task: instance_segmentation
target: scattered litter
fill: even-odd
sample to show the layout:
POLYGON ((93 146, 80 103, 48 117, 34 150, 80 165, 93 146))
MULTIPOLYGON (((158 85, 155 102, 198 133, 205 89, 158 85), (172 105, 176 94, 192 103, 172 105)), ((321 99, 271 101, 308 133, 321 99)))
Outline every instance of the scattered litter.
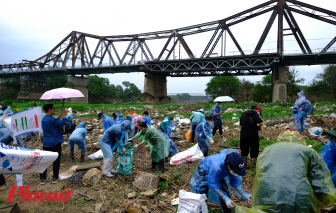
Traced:
POLYGON ((85 175, 86 171, 82 172, 78 172, 72 175, 67 181, 67 186, 74 186, 72 185, 80 186, 84 185, 82 181, 83 176, 85 175))
POLYGON ((322 128, 318 126, 317 127, 309 128, 308 131, 310 134, 310 136, 321 136, 322 130, 322 128))
POLYGON ((198 144, 197 144, 192 147, 182 152, 180 152, 176 154, 170 158, 170 164, 173 165, 179 165, 188 162, 193 162, 197 160, 200 160, 204 158, 204 156, 198 144))
POLYGON ((178 205, 179 203, 179 198, 174 198, 176 199, 171 200, 171 205, 178 205))
POLYGON ((146 190, 155 189, 157 188, 157 183, 159 179, 157 176, 152 174, 139 171, 136 177, 134 182, 133 183, 134 186, 142 190, 146 190))
POLYGON ((193 213, 197 213, 201 212, 204 213, 208 213, 208 210, 206 202, 207 198, 205 194, 198 194, 190 192, 188 192, 184 190, 180 190, 179 193, 179 204, 178 208, 177 213, 182 213, 186 212, 193 213))
POLYGON ((100 150, 88 156, 88 157, 90 160, 94 160, 103 158, 103 154, 101 148, 100 150))
POLYGON ((83 177, 83 183, 86 185, 94 185, 98 184, 103 174, 102 173, 99 169, 95 168, 91 168, 93 169, 88 170, 83 177))

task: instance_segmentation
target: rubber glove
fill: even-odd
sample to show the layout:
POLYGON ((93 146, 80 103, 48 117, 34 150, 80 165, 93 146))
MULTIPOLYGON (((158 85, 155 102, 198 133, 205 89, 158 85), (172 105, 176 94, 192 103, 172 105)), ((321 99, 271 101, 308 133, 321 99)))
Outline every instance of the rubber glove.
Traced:
POLYGON ((230 200, 226 202, 226 206, 230 209, 234 209, 236 205, 235 204, 232 200, 230 200))
POLYGON ((137 148, 138 147, 137 143, 135 146, 134 144, 134 148, 137 148))
POLYGON ((214 144, 214 141, 211 139, 209 139, 209 143, 212 144, 214 144))

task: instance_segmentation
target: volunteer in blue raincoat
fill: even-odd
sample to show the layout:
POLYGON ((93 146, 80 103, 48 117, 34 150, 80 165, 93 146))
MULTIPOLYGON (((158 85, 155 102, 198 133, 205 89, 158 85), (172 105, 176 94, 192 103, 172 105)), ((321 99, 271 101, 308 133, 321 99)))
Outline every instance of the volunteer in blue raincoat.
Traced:
POLYGON ((207 116, 205 121, 204 121, 197 126, 195 132, 196 132, 196 136, 197 142, 205 158, 206 157, 208 156, 209 146, 209 141, 212 145, 214 142, 211 136, 211 129, 210 125, 213 121, 213 117, 211 116, 207 116))
POLYGON ((125 134, 129 134, 126 132, 131 130, 131 124, 129 121, 125 121, 121 124, 117 124, 112 126, 105 131, 99 142, 104 156, 103 161, 103 174, 108 177, 113 177, 112 173, 116 173, 116 171, 112 169, 113 159, 113 152, 112 152, 118 145, 120 148, 125 153, 126 149, 124 147, 123 141, 125 134))
POLYGON ((201 122, 205 121, 204 115, 204 111, 205 110, 201 109, 191 115, 190 118, 190 119, 192 126, 191 125, 192 136, 191 143, 194 143, 195 133, 196 128, 201 122))
POLYGON ((173 115, 169 115, 169 116, 164 118, 164 119, 161 123, 159 129, 159 131, 163 133, 168 135, 170 137, 172 132, 175 128, 174 120, 173 122, 174 117, 173 115))
POLYGON ((11 132, 6 128, 1 128, 0 131, 0 143, 2 143, 8 145, 13 141, 13 138, 11 132))
POLYGON ((242 187, 242 177, 240 176, 245 176, 247 174, 244 166, 244 161, 242 157, 238 154, 239 150, 228 149, 224 149, 218 154, 213 155, 205 158, 198 164, 191 179, 190 184, 191 190, 193 193, 204 194, 208 197, 208 202, 211 202, 221 206, 222 213, 232 213, 236 205, 232 200, 229 183, 238 196, 245 200, 247 202, 251 202, 251 195, 246 192, 242 187))
MULTIPOLYGON (((128 133, 128 139, 130 139, 134 137, 135 135, 135 123, 134 123, 132 114, 128 114, 126 117, 126 120, 130 121, 131 125, 131 129, 128 133)), ((129 141, 132 142, 134 145, 134 140, 129 141)), ((127 142, 127 140, 124 141, 127 142)))
POLYGON ((69 138, 68 142, 70 151, 70 156, 73 161, 74 161, 74 147, 76 144, 81 151, 81 161, 84 162, 84 160, 86 149, 86 138, 87 134, 86 125, 84 121, 82 121, 82 122, 78 124, 78 126, 74 132, 73 132, 69 138))
POLYGON ((104 132, 110 127, 114 125, 115 124, 113 120, 108 115, 101 113, 98 114, 98 119, 101 120, 99 119, 103 120, 103 126, 104 132))
POLYGON ((148 111, 144 111, 143 116, 144 114, 144 118, 143 123, 144 121, 147 125, 147 126, 151 127, 151 119, 149 114, 148 111))
POLYGON ((217 102, 216 105, 211 108, 210 113, 209 115, 213 117, 214 121, 213 134, 214 137, 218 128, 219 132, 221 138, 223 137, 222 130, 222 113, 224 113, 224 112, 221 107, 222 103, 221 102, 217 102))
POLYGON ((306 112, 304 111, 306 100, 305 96, 303 91, 302 91, 298 93, 297 92, 298 97, 299 97, 295 103, 295 104, 298 108, 298 111, 296 115, 295 120, 296 131, 302 133, 304 130, 305 124, 306 112))
MULTIPOLYGON (((1 116, 5 117, 6 115, 13 114, 12 110, 8 107, 6 106, 2 106, 1 110, 0 115, 1 116)), ((0 120, 0 127, 1 129, 3 125, 2 124, 0 120)))
POLYGON ((321 153, 320 151, 320 155, 323 159, 327 165, 328 168, 331 174, 331 177, 334 184, 336 187, 336 125, 333 129, 333 130, 325 132, 328 133, 330 135, 330 139, 328 143, 323 147, 321 153))
POLYGON ((168 135, 163 133, 164 138, 165 137, 168 147, 169 153, 168 157, 171 157, 178 153, 178 149, 176 145, 173 141, 173 140, 170 139, 168 135))
POLYGON ((71 112, 66 115, 66 118, 68 119, 67 126, 66 124, 67 129, 71 130, 71 125, 74 124, 74 118, 77 113, 76 111, 73 111, 71 112))
POLYGON ((119 119, 120 123, 123 123, 125 121, 125 117, 123 113, 121 111, 118 116, 118 121, 119 119))
MULTIPOLYGON (((13 140, 13 138, 10 132, 7 128, 3 128, 1 129, 0 130, 0 145, 2 144, 9 145, 13 140)), ((0 191, 2 191, 8 188, 8 186, 5 179, 3 174, 0 174, 0 191)), ((1 118, 0 120, 1 122, 1 118)))

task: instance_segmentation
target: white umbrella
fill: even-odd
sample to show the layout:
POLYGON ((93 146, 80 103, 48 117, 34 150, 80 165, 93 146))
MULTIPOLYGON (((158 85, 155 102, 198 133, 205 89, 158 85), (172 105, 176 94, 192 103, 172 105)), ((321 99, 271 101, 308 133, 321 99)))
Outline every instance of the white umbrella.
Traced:
POLYGON ((217 97, 214 101, 215 102, 230 102, 234 101, 234 99, 228 96, 221 96, 217 97))

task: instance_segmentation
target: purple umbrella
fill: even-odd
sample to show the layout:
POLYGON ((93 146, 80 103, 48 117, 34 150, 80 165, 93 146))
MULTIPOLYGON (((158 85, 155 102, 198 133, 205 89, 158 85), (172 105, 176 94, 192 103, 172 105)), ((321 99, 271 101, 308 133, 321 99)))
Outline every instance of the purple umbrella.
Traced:
POLYGON ((51 90, 48 91, 43 94, 40 99, 42 100, 59 99, 63 100, 63 108, 64 106, 64 99, 67 98, 71 98, 86 97, 78 90, 72 89, 61 87, 63 88, 59 88, 51 90))

